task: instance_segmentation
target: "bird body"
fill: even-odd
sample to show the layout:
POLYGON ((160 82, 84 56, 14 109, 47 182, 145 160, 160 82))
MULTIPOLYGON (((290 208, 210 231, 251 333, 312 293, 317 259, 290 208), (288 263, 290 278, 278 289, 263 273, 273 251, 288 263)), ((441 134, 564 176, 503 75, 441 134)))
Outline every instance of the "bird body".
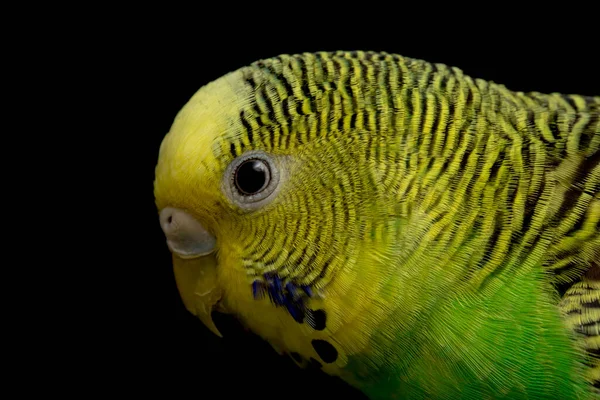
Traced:
POLYGON ((386 53, 341 52, 286 55, 262 60, 228 74, 200 89, 178 114, 160 149, 155 182, 156 205, 172 253, 177 283, 186 307, 218 334, 209 314, 212 308, 232 314, 281 353, 290 353, 300 365, 316 364, 329 374, 339 376, 374 399, 598 398, 600 331, 600 97, 516 92, 498 84, 469 77, 456 68, 386 53))

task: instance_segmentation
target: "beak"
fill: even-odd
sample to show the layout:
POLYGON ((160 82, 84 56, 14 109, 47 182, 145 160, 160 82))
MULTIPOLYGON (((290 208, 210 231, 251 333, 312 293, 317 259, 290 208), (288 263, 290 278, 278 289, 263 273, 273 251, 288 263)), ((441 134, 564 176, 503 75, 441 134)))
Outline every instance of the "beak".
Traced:
POLYGON ((159 218, 162 229, 166 237, 168 247, 172 254, 173 267, 177 285, 181 298, 189 312, 198 317, 206 327, 218 336, 222 337, 212 319, 211 313, 221 299, 222 295, 217 278, 216 239, 191 215, 185 211, 177 208, 168 207, 160 211, 159 218))
POLYGON ((220 337, 222 336, 213 321, 211 314, 221 300, 222 294, 217 281, 217 261, 214 253, 209 255, 191 259, 184 259, 175 254, 172 255, 174 273, 178 289, 184 304, 188 311, 199 318, 202 323, 215 334, 220 337))

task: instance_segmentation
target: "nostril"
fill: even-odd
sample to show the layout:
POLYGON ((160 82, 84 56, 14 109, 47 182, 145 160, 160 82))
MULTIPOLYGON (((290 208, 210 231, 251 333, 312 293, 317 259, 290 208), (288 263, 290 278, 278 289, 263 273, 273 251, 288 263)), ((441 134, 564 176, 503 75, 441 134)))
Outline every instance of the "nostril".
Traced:
POLYGON ((167 208, 162 211, 160 215, 160 223, 162 228, 165 233, 170 233, 174 228, 174 226, 176 222, 177 216, 173 210, 169 208, 167 208))

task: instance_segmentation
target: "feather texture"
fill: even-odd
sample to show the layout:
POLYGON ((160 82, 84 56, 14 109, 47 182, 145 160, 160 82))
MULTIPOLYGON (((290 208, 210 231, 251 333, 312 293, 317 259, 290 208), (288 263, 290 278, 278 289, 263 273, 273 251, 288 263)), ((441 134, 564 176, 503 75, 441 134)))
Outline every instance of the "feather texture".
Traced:
POLYGON ((159 209, 167 205, 187 208, 217 236, 220 285, 225 293, 222 306, 279 349, 318 361, 326 372, 346 379, 372 398, 574 398, 591 398, 600 376, 598 353, 600 342, 600 97, 514 92, 501 85, 464 75, 459 69, 385 53, 365 52, 324 53, 285 55, 256 62, 202 88, 178 116, 161 149, 155 192, 159 209), (221 178, 229 163, 252 149, 272 154, 282 172, 276 199, 258 210, 244 213, 223 194, 221 178), (315 292, 306 298, 303 319, 292 315, 269 298, 253 296, 252 285, 273 285, 272 276, 291 288, 308 287, 315 292))

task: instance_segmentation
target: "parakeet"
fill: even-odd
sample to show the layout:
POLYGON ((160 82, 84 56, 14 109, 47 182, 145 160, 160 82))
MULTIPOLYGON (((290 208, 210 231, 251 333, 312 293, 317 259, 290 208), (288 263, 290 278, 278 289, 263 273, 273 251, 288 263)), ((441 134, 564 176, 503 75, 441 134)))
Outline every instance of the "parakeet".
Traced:
POLYGON ((327 374, 338 376, 373 399, 600 399, 600 97, 513 91, 503 85, 467 76, 458 68, 382 52, 340 51, 283 55, 254 62, 203 86, 179 112, 161 145, 155 172, 154 192, 159 221, 171 252, 176 283, 185 306, 216 334, 220 334, 210 317, 213 310, 229 313, 283 354, 288 354, 301 365, 316 364, 327 374))

